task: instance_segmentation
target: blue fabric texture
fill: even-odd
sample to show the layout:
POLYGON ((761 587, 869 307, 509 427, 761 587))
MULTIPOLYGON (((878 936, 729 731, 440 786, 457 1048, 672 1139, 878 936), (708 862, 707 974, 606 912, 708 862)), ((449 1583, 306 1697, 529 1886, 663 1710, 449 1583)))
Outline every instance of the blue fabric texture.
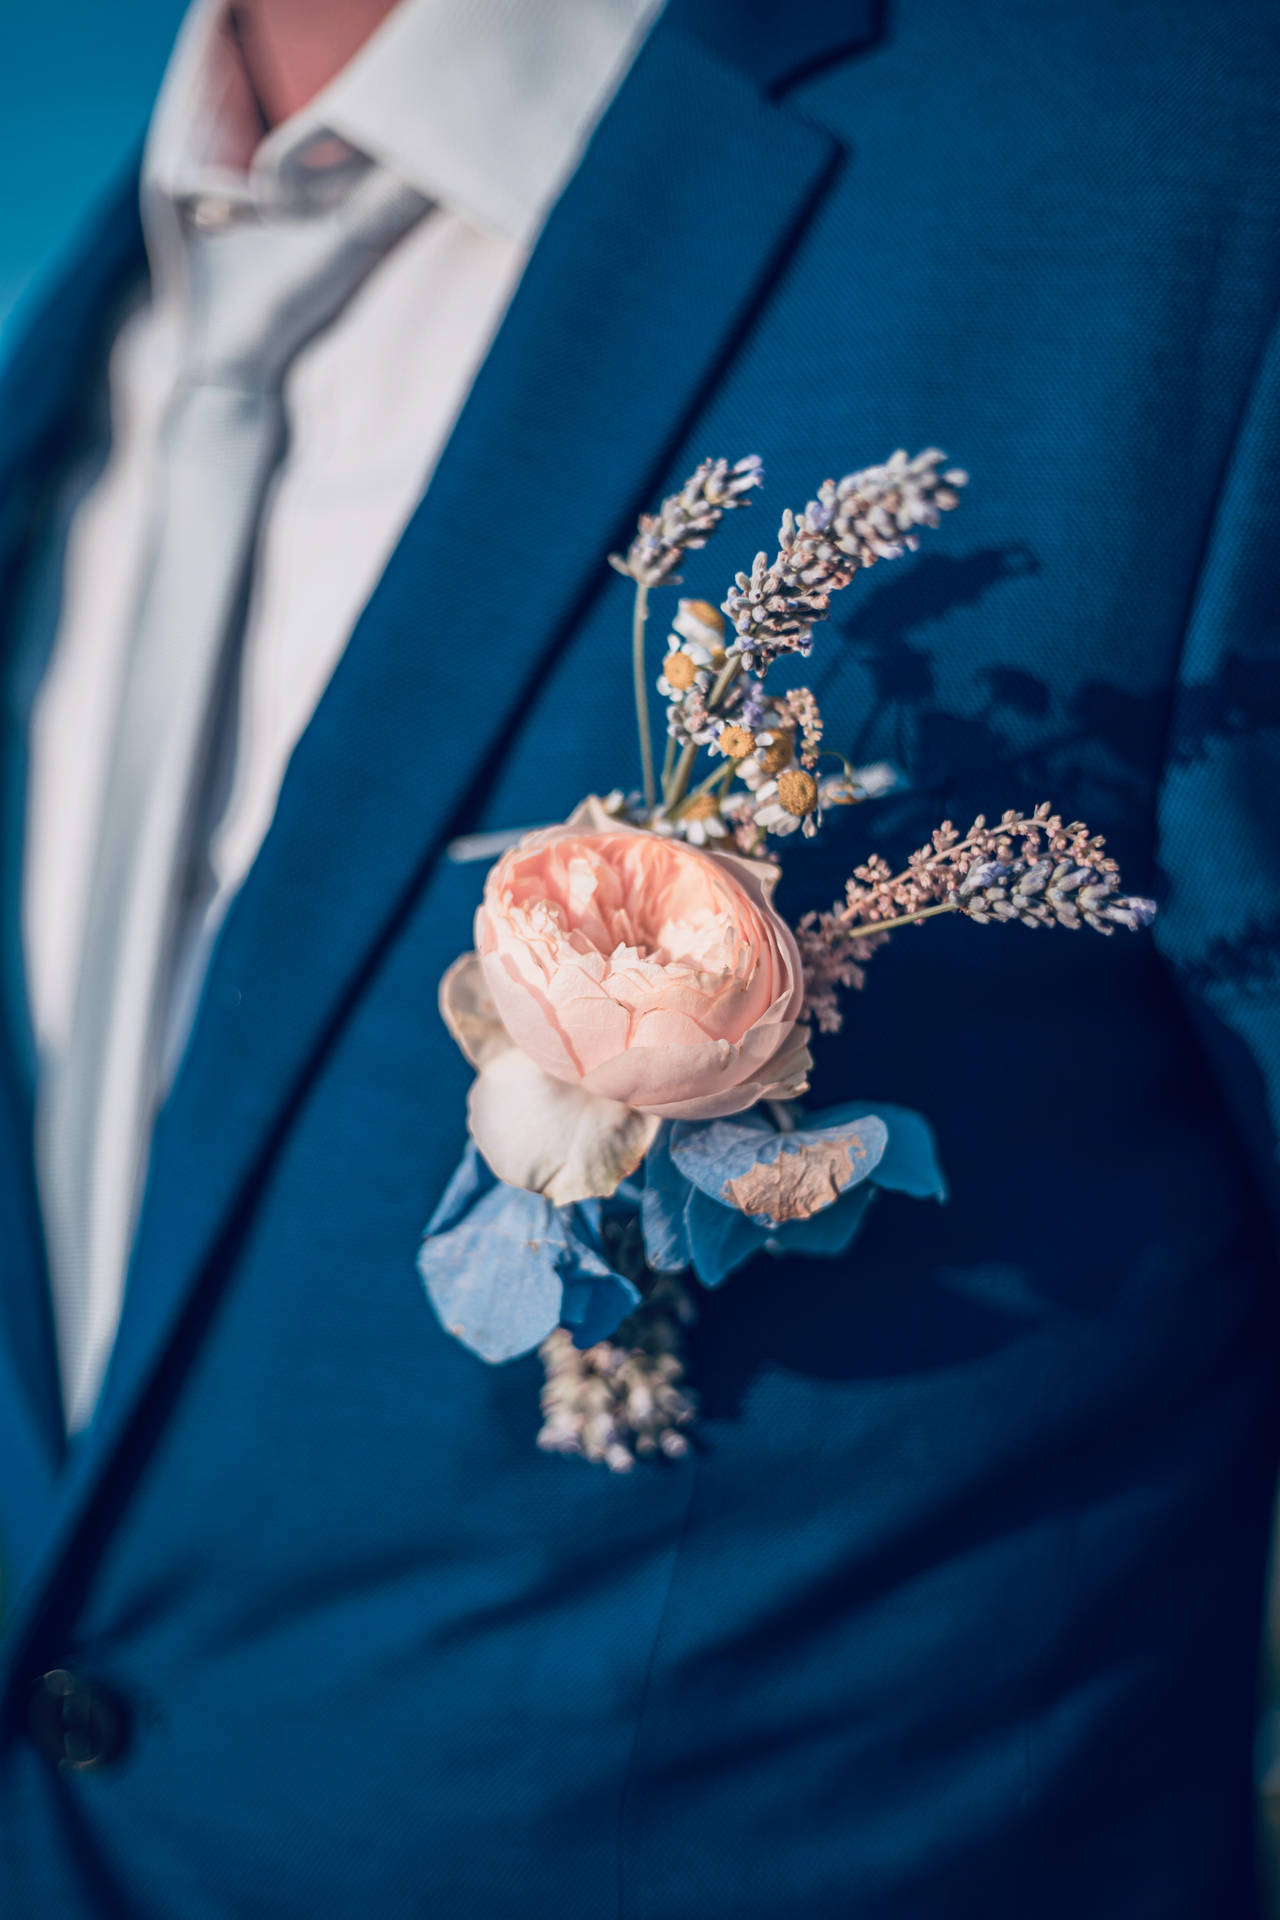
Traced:
MULTIPOLYGON (((30 1073, 17 963, 17 864, 29 666, 10 627, 3 698, 0 1490, 4 1713, 0 1752, 0 1908, 17 1916, 204 1920, 458 1914, 481 1920, 1080 1920, 1246 1920, 1255 1910, 1250 1769, 1261 1593, 1280 1428, 1276 1228, 1280 410, 1277 17, 1265 0, 976 0, 782 6, 672 0, 554 214, 435 475, 292 762, 269 839, 223 929, 188 1052, 160 1122, 119 1341, 95 1425, 61 1445, 30 1166, 30 1073), (449 835, 550 819, 619 777, 629 729, 626 589, 600 559, 707 452, 764 454, 769 491, 688 565, 685 591, 712 597, 824 475, 933 442, 973 473, 966 501, 921 554, 856 584, 809 664, 833 745, 907 771, 903 793, 850 812, 788 860, 787 907, 825 906, 872 848, 906 852, 939 821, 1046 799, 1108 833, 1129 887, 1161 899, 1154 938, 939 924, 898 937, 818 1063, 815 1108, 878 1090, 929 1116, 953 1193, 945 1208, 882 1196, 846 1255, 753 1259, 707 1297, 691 1343, 702 1435, 693 1459, 621 1477, 537 1452, 537 1358, 486 1367, 438 1324, 414 1265, 421 1234, 460 1159, 468 1069, 435 1016, 435 982, 468 941, 482 871, 443 860, 449 835), (23 1730, 32 1677, 58 1665, 98 1676, 128 1704, 133 1734, 114 1767, 59 1775, 23 1730)), ((103 220, 12 360, 0 392, 0 608, 9 618, 54 480, 79 451, 104 324, 139 258, 133 190, 103 220)))

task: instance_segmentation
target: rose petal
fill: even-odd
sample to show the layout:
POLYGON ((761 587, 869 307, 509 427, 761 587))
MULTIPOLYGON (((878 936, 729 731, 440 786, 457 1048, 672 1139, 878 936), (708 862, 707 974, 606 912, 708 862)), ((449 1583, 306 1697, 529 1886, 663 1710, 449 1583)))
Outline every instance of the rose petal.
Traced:
POLYGON ((771 904, 779 869, 736 854, 677 846, 608 813, 590 797, 564 825, 533 832, 501 859, 489 877, 476 919, 476 941, 496 1009, 512 1041, 546 1074, 620 1105, 660 1116, 704 1117, 742 1110, 763 1096, 789 1099, 803 1090, 808 1078, 807 1036, 796 1027, 803 1003, 803 972, 795 935, 771 904))
POLYGON ((805 1091, 812 1063, 806 1029, 785 1030, 779 1046, 775 1029, 755 1028, 737 1049, 728 1044, 655 1048, 634 1047, 586 1075, 583 1086, 600 1097, 622 1100, 640 1110, 673 1119, 709 1119, 742 1112, 764 1098, 791 1099, 805 1091), (699 1089, 679 1098, 683 1087, 699 1089))
POLYGON ((467 1103, 471 1135, 493 1172, 509 1185, 545 1194, 555 1205, 567 1205, 592 1197, 607 1197, 639 1166, 659 1127, 658 1119, 550 1077, 515 1047, 491 1057, 474 1081, 467 1103))
POLYGON ((757 1099, 778 1101, 795 1099, 807 1091, 813 1062, 809 1044, 810 1034, 808 1028, 793 1029, 792 1039, 768 1063, 766 1084, 761 1085, 757 1099))
POLYGON ((513 1044, 498 1015, 477 954, 472 952, 463 955, 451 965, 442 978, 439 989, 439 1008, 447 1028, 467 1060, 478 1069, 499 1053, 509 1050, 513 1044))
MULTIPOLYGON (((581 1076, 580 1064, 560 1028, 546 988, 527 978, 521 982, 523 992, 506 996, 508 1030, 513 1043, 537 1062, 542 1070, 565 1081, 576 1082, 581 1076)), ((511 976, 519 960, 527 958, 517 949, 515 953, 483 956, 480 961, 490 993, 495 984, 501 992, 504 975, 511 976)))

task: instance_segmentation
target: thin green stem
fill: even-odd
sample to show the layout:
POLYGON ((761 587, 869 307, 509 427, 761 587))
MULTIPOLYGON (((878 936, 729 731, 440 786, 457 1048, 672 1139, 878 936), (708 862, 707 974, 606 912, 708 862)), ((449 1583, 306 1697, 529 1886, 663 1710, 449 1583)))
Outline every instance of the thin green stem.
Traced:
POLYGON ((942 914, 950 913, 958 910, 954 903, 946 902, 893 918, 864 925, 854 922, 849 931, 860 937, 883 933, 888 933, 942 914))
POLYGON ((735 762, 725 761, 706 776, 672 807, 667 810, 671 819, 679 819, 692 801, 701 795, 720 786, 722 796, 731 784, 736 771, 735 762))
POLYGON ((632 638, 633 680, 645 808, 651 815, 656 805, 656 792, 649 710, 645 641, 648 606, 648 586, 637 581, 633 611, 632 638))
POLYGON ((699 750, 697 744, 689 741, 681 750, 672 776, 669 790, 666 796, 666 804, 668 813, 683 800, 687 793, 689 781, 699 750))
MULTIPOLYGON (((685 798, 699 750, 697 743, 691 741, 686 744, 681 752, 665 794, 666 804, 669 810, 685 798)), ((715 712, 742 670, 742 658, 736 653, 725 664, 713 685, 707 700, 707 712, 715 712)))
POLYGON ((661 783, 664 799, 667 793, 675 764, 677 745, 675 737, 668 732, 666 742, 661 783))

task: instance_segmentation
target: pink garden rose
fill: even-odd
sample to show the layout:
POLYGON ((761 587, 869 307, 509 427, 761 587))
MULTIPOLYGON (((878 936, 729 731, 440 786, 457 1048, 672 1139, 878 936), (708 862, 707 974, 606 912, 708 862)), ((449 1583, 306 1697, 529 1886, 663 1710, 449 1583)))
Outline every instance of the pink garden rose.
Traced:
POLYGON ((442 1008, 451 1030, 480 1072, 469 1105, 472 1136, 499 1178, 546 1193, 557 1203, 611 1192, 641 1162, 662 1118, 702 1119, 740 1112, 763 1098, 791 1098, 804 1090, 810 1064, 807 1029, 797 1024, 804 990, 795 936, 770 903, 777 869, 736 855, 702 850, 611 819, 596 802, 587 802, 567 824, 529 835, 491 870, 476 921, 477 950, 453 967, 442 986, 442 1008))

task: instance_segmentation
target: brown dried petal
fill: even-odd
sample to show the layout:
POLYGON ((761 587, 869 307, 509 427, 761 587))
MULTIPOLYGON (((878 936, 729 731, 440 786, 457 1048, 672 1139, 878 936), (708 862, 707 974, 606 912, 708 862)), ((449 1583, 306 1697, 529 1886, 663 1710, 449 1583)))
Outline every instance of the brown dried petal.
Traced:
POLYGON ((808 1219, 835 1201, 856 1173, 856 1162, 868 1156, 860 1137, 852 1134, 843 1141, 816 1141, 782 1151, 771 1165, 757 1163, 747 1173, 725 1183, 725 1197, 746 1214, 765 1214, 776 1222, 808 1219))

